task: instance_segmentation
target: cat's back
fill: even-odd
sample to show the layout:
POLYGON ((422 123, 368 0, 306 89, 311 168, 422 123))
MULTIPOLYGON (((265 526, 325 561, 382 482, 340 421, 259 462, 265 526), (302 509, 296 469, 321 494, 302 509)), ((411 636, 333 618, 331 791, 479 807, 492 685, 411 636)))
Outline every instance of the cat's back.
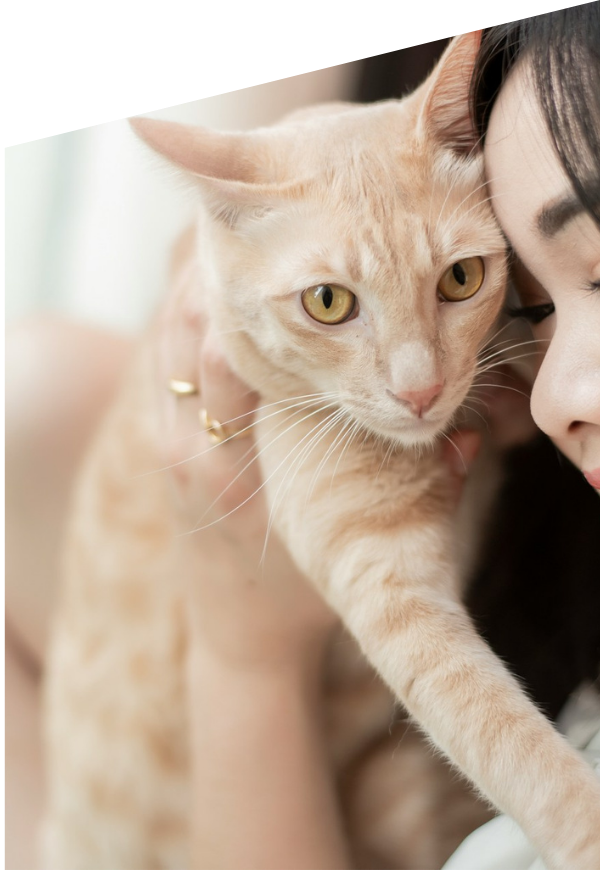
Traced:
POLYGON ((75 485, 64 548, 62 580, 50 648, 45 689, 45 735, 48 770, 48 795, 44 842, 44 866, 48 868, 166 868, 186 866, 188 789, 186 771, 188 764, 183 682, 185 649, 180 594, 172 496, 167 475, 158 471, 163 461, 158 446, 158 424, 151 344, 148 340, 141 347, 84 460, 75 485))

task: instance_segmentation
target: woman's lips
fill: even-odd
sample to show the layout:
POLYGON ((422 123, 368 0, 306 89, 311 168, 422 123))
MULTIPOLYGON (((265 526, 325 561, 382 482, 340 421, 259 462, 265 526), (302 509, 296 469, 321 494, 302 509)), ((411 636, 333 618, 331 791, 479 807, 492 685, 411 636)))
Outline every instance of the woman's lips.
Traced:
POLYGON ((596 489, 600 489, 600 468, 590 472, 584 472, 584 475, 589 484, 596 489))

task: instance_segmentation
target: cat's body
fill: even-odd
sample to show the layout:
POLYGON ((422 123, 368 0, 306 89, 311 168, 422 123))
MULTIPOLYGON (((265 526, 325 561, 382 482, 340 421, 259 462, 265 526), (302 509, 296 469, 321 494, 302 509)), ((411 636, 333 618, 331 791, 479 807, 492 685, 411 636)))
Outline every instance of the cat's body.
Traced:
MULTIPOLYGON (((176 163, 196 174, 206 201, 195 250, 197 300, 222 334, 231 364, 260 394, 265 405, 289 399, 276 416, 259 411, 255 431, 275 527, 300 567, 338 613, 369 662, 435 741, 495 805, 515 816, 553 867, 591 869, 600 865, 600 789, 593 776, 535 708, 476 633, 460 601, 463 584, 451 485, 434 438, 449 424, 473 383, 478 357, 501 306, 505 275, 503 243, 482 188, 481 159, 469 156, 470 124, 453 96, 468 58, 455 47, 441 75, 404 102, 302 113, 273 128, 245 136, 193 135, 178 128, 139 124, 142 136, 176 163), (303 301, 306 288, 326 286, 350 288, 358 300, 347 318, 334 325, 315 322, 303 301), (471 299, 441 302, 436 286, 453 262, 471 263, 483 258, 486 278, 471 299), (313 399, 299 407, 293 399, 309 395, 313 399)), ((184 634, 181 605, 172 572, 187 570, 177 559, 169 489, 163 476, 145 473, 160 466, 152 339, 150 335, 85 465, 78 488, 68 550, 66 580, 49 669, 50 812, 46 829, 48 870, 187 867, 188 781, 187 736, 183 687, 184 634)), ((379 830, 375 819, 360 827, 370 790, 398 788, 398 808, 404 807, 402 777, 409 770, 376 748, 389 730, 394 696, 378 683, 351 641, 330 672, 332 739, 361 863, 414 866, 414 853, 401 855, 401 811, 379 830), (399 837, 376 849, 396 823, 399 837), (369 700, 354 700, 370 683, 369 700)), ((465 528, 474 528, 482 506, 467 494, 463 502, 465 528)), ((425 866, 436 866, 442 853, 424 858, 425 866)))

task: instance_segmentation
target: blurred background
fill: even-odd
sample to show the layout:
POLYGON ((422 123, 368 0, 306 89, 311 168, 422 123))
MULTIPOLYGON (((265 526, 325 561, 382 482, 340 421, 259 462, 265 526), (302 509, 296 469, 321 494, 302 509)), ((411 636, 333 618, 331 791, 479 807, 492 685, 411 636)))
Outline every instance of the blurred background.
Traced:
MULTIPOLYGON (((6 293, 7 325, 35 313, 49 312, 127 333, 140 331, 165 287, 169 250, 177 234, 189 221, 194 209, 193 196, 176 182, 167 167, 135 138, 125 119, 6 149, 6 293)), ((151 116, 227 130, 242 130, 271 123, 288 112, 306 105, 333 100, 371 101, 405 94, 425 77, 447 42, 443 40, 154 112, 151 116)))

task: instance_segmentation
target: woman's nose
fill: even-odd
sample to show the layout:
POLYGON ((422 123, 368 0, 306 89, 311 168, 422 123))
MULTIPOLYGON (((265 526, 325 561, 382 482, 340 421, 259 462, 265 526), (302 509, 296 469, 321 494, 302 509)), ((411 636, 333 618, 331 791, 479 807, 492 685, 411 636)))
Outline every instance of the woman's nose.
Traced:
POLYGON ((600 368, 598 358, 598 348, 588 348, 585 342, 577 342, 576 337, 565 332, 561 334, 557 330, 551 341, 535 381, 531 396, 531 413, 538 427, 556 441, 580 441, 592 429, 600 434, 600 368))

